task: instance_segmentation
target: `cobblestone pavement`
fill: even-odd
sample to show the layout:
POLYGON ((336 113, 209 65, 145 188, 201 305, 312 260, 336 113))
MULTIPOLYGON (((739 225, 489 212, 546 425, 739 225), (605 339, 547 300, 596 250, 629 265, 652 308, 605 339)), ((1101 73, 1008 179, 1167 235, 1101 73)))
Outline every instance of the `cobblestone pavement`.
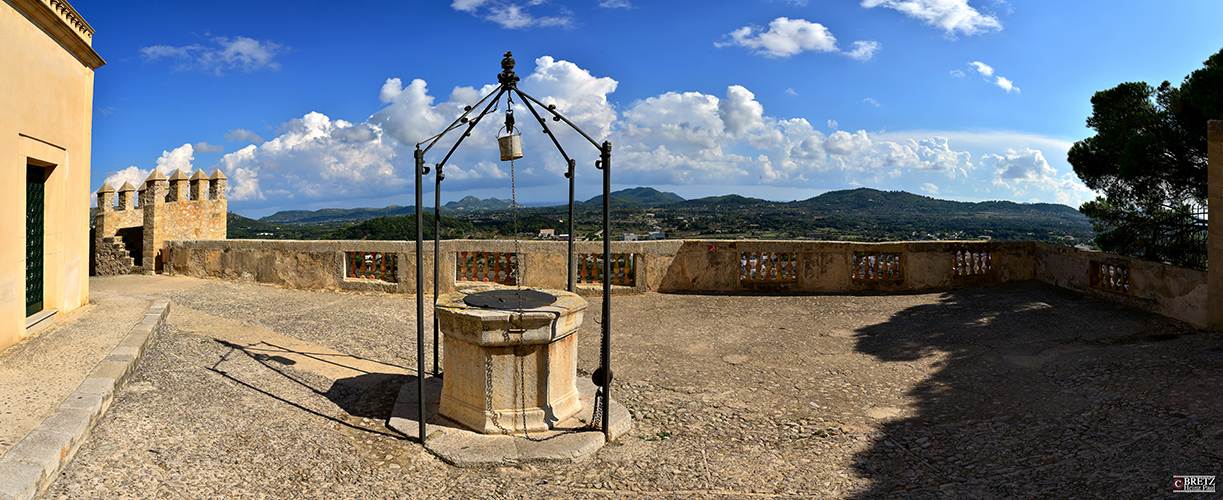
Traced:
MULTIPOLYGON (((912 295, 762 296, 641 295, 613 297, 614 396, 634 413, 634 430, 584 463, 555 465, 523 464, 490 470, 450 467, 383 426, 401 384, 415 379, 414 299, 406 296, 299 291, 211 280, 202 286, 170 293, 172 313, 115 404, 46 498, 859 498, 1170 498, 1173 474, 1223 475, 1223 336, 1195 331, 1168 319, 1033 283, 912 295), (395 369, 344 376, 237 345, 212 331, 235 323, 320 347, 315 359, 335 350, 395 369)), ((580 333, 579 369, 589 373, 598 363, 599 308, 596 296, 580 333)))

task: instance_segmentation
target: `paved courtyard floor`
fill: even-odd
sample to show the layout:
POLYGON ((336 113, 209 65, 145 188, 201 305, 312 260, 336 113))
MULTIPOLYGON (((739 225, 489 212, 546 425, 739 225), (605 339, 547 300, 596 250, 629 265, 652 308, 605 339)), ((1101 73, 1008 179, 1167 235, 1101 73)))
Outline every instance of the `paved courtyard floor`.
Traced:
MULTIPOLYGON (((1173 320, 1034 283, 908 295, 736 296, 659 294, 613 297, 613 393, 634 415, 633 431, 585 462, 554 465, 519 464, 496 468, 459 468, 448 465, 384 426, 399 388, 416 377, 414 297, 296 290, 207 279, 199 286, 164 292, 172 300, 171 313, 122 393, 46 498, 748 498, 1171 498, 1173 475, 1223 475, 1223 335, 1197 332, 1173 320)), ((588 373, 598 366, 599 298, 593 296, 580 336, 579 369, 588 373)))

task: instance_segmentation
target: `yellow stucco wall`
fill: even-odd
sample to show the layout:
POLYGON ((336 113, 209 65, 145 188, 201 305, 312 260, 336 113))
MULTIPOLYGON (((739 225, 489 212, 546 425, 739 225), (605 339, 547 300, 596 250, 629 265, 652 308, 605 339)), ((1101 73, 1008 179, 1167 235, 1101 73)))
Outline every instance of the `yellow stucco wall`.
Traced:
POLYGON ((93 31, 63 0, 6 0, 0 3, 0 118, 0 174, 5 181, 0 186, 0 294, 0 350, 26 337, 25 278, 26 165, 31 164, 47 168, 44 255, 44 308, 67 312, 88 303, 88 212, 90 201, 90 164, 94 69, 104 64, 90 46, 93 31))

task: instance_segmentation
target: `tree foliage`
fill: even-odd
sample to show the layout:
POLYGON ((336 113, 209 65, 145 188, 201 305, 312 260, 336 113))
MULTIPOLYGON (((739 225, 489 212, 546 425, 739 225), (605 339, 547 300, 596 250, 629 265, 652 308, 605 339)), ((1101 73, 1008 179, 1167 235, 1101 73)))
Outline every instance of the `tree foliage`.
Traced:
POLYGON ((1178 88, 1167 81, 1156 87, 1140 82, 1127 82, 1095 94, 1091 100, 1093 111, 1086 124, 1097 134, 1075 143, 1068 153, 1068 161, 1086 186, 1103 194, 1079 208, 1091 219, 1097 235, 1096 243, 1102 250, 1200 269, 1205 269, 1205 216, 1207 181, 1206 135, 1208 119, 1223 119, 1223 50, 1206 60, 1204 67, 1189 74, 1178 88))
MULTIPOLYGON (((351 240, 415 240, 416 226, 415 215, 408 215, 399 217, 379 217, 356 224, 338 229, 327 237, 328 239, 351 240)), ((467 237, 475 230, 471 222, 449 217, 443 215, 439 222, 442 239, 459 239, 467 237)), ((426 211, 424 215, 423 238, 428 239, 434 239, 434 218, 432 213, 426 211)))

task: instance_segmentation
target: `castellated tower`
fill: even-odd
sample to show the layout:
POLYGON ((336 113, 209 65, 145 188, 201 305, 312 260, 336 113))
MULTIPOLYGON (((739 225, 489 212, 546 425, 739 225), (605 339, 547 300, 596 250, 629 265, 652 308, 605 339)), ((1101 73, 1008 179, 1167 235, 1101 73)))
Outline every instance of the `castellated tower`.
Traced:
POLYGON ((226 176, 218 169, 210 176, 198 170, 192 175, 177 170, 169 178, 155 169, 140 187, 137 207, 137 189, 127 182, 117 191, 106 183, 97 191, 98 205, 95 221, 94 252, 95 275, 129 274, 134 266, 139 266, 147 273, 161 272, 164 263, 169 260, 164 247, 167 240, 188 240, 225 239, 227 226, 226 176))

